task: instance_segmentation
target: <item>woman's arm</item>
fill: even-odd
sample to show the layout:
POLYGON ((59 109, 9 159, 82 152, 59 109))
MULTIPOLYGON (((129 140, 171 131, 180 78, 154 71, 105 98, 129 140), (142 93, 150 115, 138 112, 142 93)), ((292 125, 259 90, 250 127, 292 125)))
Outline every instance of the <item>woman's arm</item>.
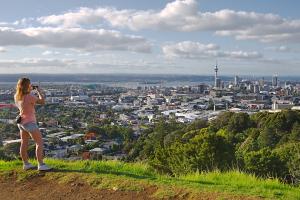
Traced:
POLYGON ((37 88, 37 93, 39 97, 37 101, 35 102, 38 104, 44 105, 45 103, 45 96, 42 92, 40 88, 37 88))

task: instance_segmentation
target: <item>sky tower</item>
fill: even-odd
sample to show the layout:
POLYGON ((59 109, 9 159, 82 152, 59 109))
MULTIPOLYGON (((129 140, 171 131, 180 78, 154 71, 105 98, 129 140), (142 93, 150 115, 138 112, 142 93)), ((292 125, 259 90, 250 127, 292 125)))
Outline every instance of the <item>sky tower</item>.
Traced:
POLYGON ((217 61, 214 69, 215 73, 215 85, 214 83, 215 88, 220 88, 221 84, 221 80, 222 79, 218 78, 218 69, 219 71, 218 66, 218 64, 217 61))
POLYGON ((218 70, 218 66, 216 65, 218 65, 216 61, 215 70, 214 68, 215 74, 215 79, 218 78, 218 74, 217 76, 218 70))

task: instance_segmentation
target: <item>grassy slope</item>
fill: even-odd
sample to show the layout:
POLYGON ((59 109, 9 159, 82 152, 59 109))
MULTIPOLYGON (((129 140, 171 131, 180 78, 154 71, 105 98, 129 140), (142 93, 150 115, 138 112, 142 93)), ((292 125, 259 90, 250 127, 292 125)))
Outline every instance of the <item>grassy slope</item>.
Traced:
MULTIPOLYGON (((208 173, 196 173, 180 177, 171 177, 159 175, 145 164, 139 163, 126 163, 115 161, 74 161, 70 162, 59 160, 47 159, 46 163, 56 168, 55 173, 47 173, 45 178, 54 179, 60 182, 68 182, 79 178, 96 187, 102 188, 140 191, 146 186, 157 186, 158 190, 154 196, 159 197, 171 197, 179 194, 184 195, 184 193, 194 194, 206 192, 209 193, 211 192, 226 196, 227 195, 243 195, 261 197, 269 199, 300 199, 300 187, 297 188, 282 184, 277 180, 265 180, 259 179, 253 176, 236 171, 221 173, 217 171, 208 173)), ((22 163, 19 161, 0 161, 0 175, 4 176, 10 171, 17 171, 19 181, 38 174, 37 170, 25 172, 21 170, 22 163)))

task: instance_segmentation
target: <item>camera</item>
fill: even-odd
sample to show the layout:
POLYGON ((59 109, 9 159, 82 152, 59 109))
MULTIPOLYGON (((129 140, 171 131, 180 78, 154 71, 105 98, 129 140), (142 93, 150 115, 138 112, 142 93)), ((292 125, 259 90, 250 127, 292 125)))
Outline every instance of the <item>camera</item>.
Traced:
POLYGON ((35 90, 33 89, 38 89, 38 85, 32 85, 32 89, 35 90))
POLYGON ((15 120, 17 124, 20 124, 22 120, 22 119, 21 115, 18 115, 15 120))

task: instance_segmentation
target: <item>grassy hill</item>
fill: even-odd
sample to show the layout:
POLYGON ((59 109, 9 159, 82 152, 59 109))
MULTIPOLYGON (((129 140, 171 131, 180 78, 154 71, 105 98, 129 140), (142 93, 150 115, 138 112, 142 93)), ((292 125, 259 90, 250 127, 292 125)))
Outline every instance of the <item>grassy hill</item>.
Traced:
POLYGON ((205 199, 286 199, 293 200, 300 199, 300 187, 294 187, 281 183, 275 179, 269 179, 265 180, 257 178, 252 175, 247 174, 237 171, 233 171, 222 173, 217 171, 206 173, 196 173, 178 177, 172 177, 158 174, 146 164, 140 163, 127 163, 116 161, 67 161, 48 159, 45 162, 56 169, 51 172, 43 173, 36 170, 24 171, 21 168, 23 164, 19 161, 0 161, 0 181, 4 182, 12 179, 16 182, 20 182, 27 183, 36 177, 40 177, 44 180, 57 182, 59 184, 69 184, 80 181, 89 186, 98 189, 105 190, 142 192, 146 190, 151 190, 149 198, 182 199, 199 199, 203 197, 208 197, 205 199))

